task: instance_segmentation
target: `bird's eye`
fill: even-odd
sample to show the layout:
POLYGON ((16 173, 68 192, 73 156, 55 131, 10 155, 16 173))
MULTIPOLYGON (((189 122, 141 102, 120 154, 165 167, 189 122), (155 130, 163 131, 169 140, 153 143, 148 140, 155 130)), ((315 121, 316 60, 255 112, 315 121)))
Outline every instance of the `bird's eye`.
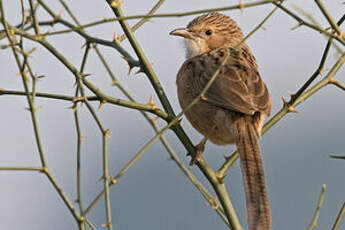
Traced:
POLYGON ((205 34, 209 36, 212 35, 213 31, 210 29, 209 29, 205 31, 205 34))

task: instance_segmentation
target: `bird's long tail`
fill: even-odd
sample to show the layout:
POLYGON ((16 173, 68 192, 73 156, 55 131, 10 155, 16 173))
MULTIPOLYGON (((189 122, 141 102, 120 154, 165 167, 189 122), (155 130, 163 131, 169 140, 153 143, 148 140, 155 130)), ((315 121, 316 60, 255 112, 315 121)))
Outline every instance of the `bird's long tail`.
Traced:
POLYGON ((259 140, 259 134, 254 124, 252 116, 242 116, 233 123, 232 130, 234 135, 237 148, 239 153, 241 166, 243 177, 246 201, 248 228, 250 230, 271 230, 271 217, 264 175, 263 167, 258 140, 259 140))

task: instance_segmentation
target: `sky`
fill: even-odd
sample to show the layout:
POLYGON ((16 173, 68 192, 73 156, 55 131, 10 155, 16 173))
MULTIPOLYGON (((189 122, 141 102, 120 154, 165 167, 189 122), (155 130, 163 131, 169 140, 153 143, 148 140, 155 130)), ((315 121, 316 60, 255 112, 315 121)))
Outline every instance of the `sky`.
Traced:
MULTIPOLYGON (((345 92, 334 86, 326 86, 295 109, 299 112, 288 114, 265 134, 260 141, 272 214, 273 230, 306 229, 312 219, 320 193, 322 184, 326 184, 326 191, 317 229, 330 229, 345 199, 344 161, 331 159, 329 155, 344 155, 345 143, 344 100, 345 92)), ((156 142, 127 172, 110 191, 112 215, 114 229, 122 230, 137 229, 227 229, 223 222, 171 159, 160 142, 156 142)), ((279 9, 256 34, 246 41, 256 57, 261 75, 270 90, 272 98, 272 115, 282 108, 281 96, 289 100, 289 92, 296 92, 318 67, 327 39, 317 32, 305 27, 290 30, 298 23, 279 9)), ((57 193, 44 175, 36 172, 0 171, 0 229, 26 229, 30 230, 53 229, 77 229, 76 223, 57 193)), ((44 151, 50 170, 63 190, 73 203, 76 198, 76 131, 70 102, 37 98, 36 103, 40 108, 37 113, 44 151)), ((134 33, 150 61, 175 111, 180 112, 176 91, 176 74, 185 59, 182 39, 169 36, 170 31, 187 25, 195 16, 156 18, 145 24, 134 33)), ((1 114, 0 125, 0 166, 39 166, 40 162, 27 103, 24 96, 0 95, 1 114)), ((98 103, 92 103, 104 126, 112 132, 109 142, 109 173, 114 176, 154 135, 154 131, 139 112, 107 103, 98 111, 98 103)), ((80 106, 81 127, 84 138, 82 144, 82 187, 85 208, 103 188, 102 175, 102 137, 96 123, 85 106, 80 106)), ((37 91, 68 95, 74 95, 74 76, 44 48, 30 41, 25 41, 24 45, 29 50, 34 47, 38 48, 29 60, 35 73, 46 76, 37 83, 37 91)), ((141 103, 148 103, 150 96, 160 106, 149 81, 144 74, 128 74, 128 66, 115 49, 99 46, 119 81, 141 103)), ((114 16, 105 1, 92 1, 83 4, 79 1, 65 0, 82 24, 114 16)), ((79 68, 83 55, 83 39, 75 33, 46 37, 71 62, 79 68)), ((24 90, 12 52, 0 49, 0 88, 10 90, 24 90)), ((240 221, 245 226, 246 216, 241 172, 238 161, 230 170, 225 182, 240 221)), ((223 12, 233 18, 247 35, 273 9, 272 4, 257 7, 223 12)), ((91 52, 85 72, 90 73, 89 80, 106 93, 117 98, 125 98, 120 91, 111 85, 111 81, 95 53, 91 52)), ((239 1, 225 1, 190 0, 181 2, 167 0, 156 13, 180 12, 234 5, 239 1)), ((223 155, 235 151, 235 146, 218 146, 208 143, 203 157, 213 168, 217 168, 224 162, 223 155)), ((311 14, 323 28, 328 27, 327 22, 313 1, 289 0, 284 5, 298 14, 296 6, 311 14)), ((125 15, 145 14, 157 1, 146 0, 136 1, 126 0, 122 6, 125 15)), ((114 32, 122 34, 121 27, 115 22, 87 29, 91 35, 111 41, 114 32)), ((3 0, 7 20, 13 25, 20 22, 20 1, 3 0)), ((173 132, 168 131, 165 136, 186 167, 189 161, 185 150, 173 132)), ((103 200, 87 216, 99 230, 106 221, 103 200)), ((323 1, 336 21, 343 15, 345 5, 338 1, 323 1)), ((192 128, 187 119, 183 119, 181 124, 194 143, 198 143, 202 137, 192 128)), ((196 166, 190 170, 213 195, 212 189, 196 166)), ((325 65, 329 69, 336 61, 338 56, 333 49, 325 65)), ((58 0, 46 1, 58 13, 63 9, 58 0)), ((336 79, 344 83, 344 67, 336 74, 336 79)), ((38 15, 41 20, 50 20, 49 16, 39 8, 38 15)), ((136 56, 128 42, 124 41, 123 46, 131 55, 136 56)), ((53 28, 42 28, 42 31, 57 31, 66 28, 58 25, 53 28)), ((71 18, 63 11, 62 17, 72 22, 71 18)), ((8 44, 7 40, 0 40, 0 45, 8 44)), ((158 121, 161 128, 165 125, 164 121, 158 121)), ((345 229, 344 220, 339 229, 345 229)), ((130 20, 132 26, 138 20, 130 20)))

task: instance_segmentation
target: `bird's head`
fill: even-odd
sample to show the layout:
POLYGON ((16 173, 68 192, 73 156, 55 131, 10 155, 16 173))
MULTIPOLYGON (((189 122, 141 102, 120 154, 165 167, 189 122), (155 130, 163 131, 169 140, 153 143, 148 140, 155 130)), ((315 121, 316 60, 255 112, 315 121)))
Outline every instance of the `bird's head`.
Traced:
POLYGON ((223 14, 214 12, 208 14, 202 15, 194 19, 188 24, 186 28, 182 28, 176 29, 170 32, 170 35, 180 36, 185 38, 186 50, 186 54, 187 58, 190 58, 205 52, 211 51, 211 50, 223 47, 232 47, 234 46, 243 39, 243 34, 241 30, 235 22, 229 17, 223 14))

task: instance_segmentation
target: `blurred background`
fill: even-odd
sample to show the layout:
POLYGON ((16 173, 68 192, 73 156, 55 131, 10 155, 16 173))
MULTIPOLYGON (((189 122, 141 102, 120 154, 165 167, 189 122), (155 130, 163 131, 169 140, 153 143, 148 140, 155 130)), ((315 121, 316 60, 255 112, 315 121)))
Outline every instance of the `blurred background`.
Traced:
MULTIPOLYGON (((314 214, 322 184, 327 185, 324 203, 321 209, 318 229, 330 229, 345 199, 344 161, 331 159, 330 155, 345 155, 345 141, 344 101, 345 92, 333 86, 327 86, 296 108, 298 114, 289 114, 262 137, 261 144, 273 220, 273 229, 286 230, 307 228, 314 214)), ((114 229, 226 229, 224 223, 170 158, 159 140, 129 170, 110 191, 114 229)), ((289 100, 288 91, 296 92, 318 67, 327 40, 322 34, 305 27, 290 30, 298 23, 279 9, 261 29, 247 41, 257 59, 261 74, 272 95, 273 115, 282 107, 281 96, 289 100)), ((0 171, 0 230, 17 229, 37 230, 50 229, 78 229, 75 221, 53 187, 44 175, 36 172, 0 171)), ((37 113, 44 151, 51 171, 71 201, 76 201, 76 143, 77 139, 71 103, 50 99, 36 98, 36 104, 41 108, 37 113)), ((155 18, 134 32, 154 68, 176 112, 181 111, 177 100, 175 80, 177 71, 185 59, 183 40, 168 35, 171 30, 185 25, 196 15, 187 17, 155 18)), ((29 111, 25 110, 28 106, 25 96, 0 95, 0 166, 39 166, 40 162, 29 111)), ((106 103, 98 113, 105 127, 112 131, 109 143, 109 170, 111 175, 115 175, 155 133, 139 112, 106 103)), ((80 112, 82 133, 85 137, 82 143, 82 175, 83 201, 85 208, 103 188, 102 175, 102 136, 94 120, 85 106, 80 106, 80 112)), ((68 95, 74 95, 74 76, 48 52, 37 44, 25 40, 26 50, 37 47, 30 60, 34 73, 46 76, 37 83, 37 91, 68 95)), ((128 74, 128 65, 114 49, 98 46, 104 53, 119 81, 140 103, 148 103, 151 93, 155 102, 160 106, 148 79, 142 74, 128 74)), ((105 1, 79 1, 65 0, 82 24, 113 17, 113 13, 105 1)), ((46 37, 71 62, 78 67, 82 61, 84 39, 74 33, 46 37)), ((24 90, 12 52, 0 49, 0 88, 11 90, 24 90)), ((238 22, 246 35, 272 10, 273 6, 269 4, 250 8, 222 12, 238 22)), ((226 177, 227 188, 241 222, 245 226, 246 216, 241 172, 237 161, 226 177)), ((96 55, 92 49, 85 72, 92 74, 88 79, 109 95, 119 98, 125 98, 114 86, 96 55)), ((156 13, 169 13, 236 5, 239 1, 226 1, 191 0, 187 1, 166 1, 156 13)), ((236 149, 232 146, 221 147, 208 143, 204 157, 213 168, 217 168, 224 162, 223 154, 229 155, 236 149)), ((298 14, 293 6, 297 6, 309 13, 325 28, 329 25, 313 1, 289 0, 284 5, 298 14)), ((146 14, 157 1, 147 0, 135 1, 127 0, 122 5, 125 15, 146 14)), ((123 34, 117 22, 113 22, 86 29, 91 35, 111 41, 114 33, 123 34)), ((7 19, 13 26, 21 22, 20 1, 3 0, 7 19)), ((100 201, 88 216, 98 229, 103 229, 102 224, 106 223, 104 201, 100 201)), ((183 147, 172 132, 168 131, 166 136, 183 163, 188 166, 189 159, 183 147)), ((345 13, 345 5, 340 1, 323 1, 333 17, 337 20, 345 13)), ((202 138, 184 118, 181 124, 196 145, 202 138)), ((64 9, 59 1, 45 1, 57 13, 64 9)), ((333 49, 325 66, 330 68, 339 56, 333 49)), ((197 167, 190 170, 212 191, 197 167)), ((40 20, 52 19, 39 7, 38 15, 40 20)), ((42 27, 42 31, 57 31, 66 28, 57 24, 54 28, 42 27)), ((335 78, 344 83, 345 72, 343 67, 335 78)), ((134 53, 127 41, 123 41, 124 48, 135 57, 134 53)), ((63 11, 62 17, 72 22, 67 13, 63 11)), ((8 40, 2 39, 0 45, 8 44, 8 40)), ((339 229, 345 229, 344 220, 339 229)), ((132 25, 139 20, 129 20, 132 25)), ((161 128, 166 124, 159 121, 161 128)), ((92 103, 97 110, 98 104, 92 103)))

